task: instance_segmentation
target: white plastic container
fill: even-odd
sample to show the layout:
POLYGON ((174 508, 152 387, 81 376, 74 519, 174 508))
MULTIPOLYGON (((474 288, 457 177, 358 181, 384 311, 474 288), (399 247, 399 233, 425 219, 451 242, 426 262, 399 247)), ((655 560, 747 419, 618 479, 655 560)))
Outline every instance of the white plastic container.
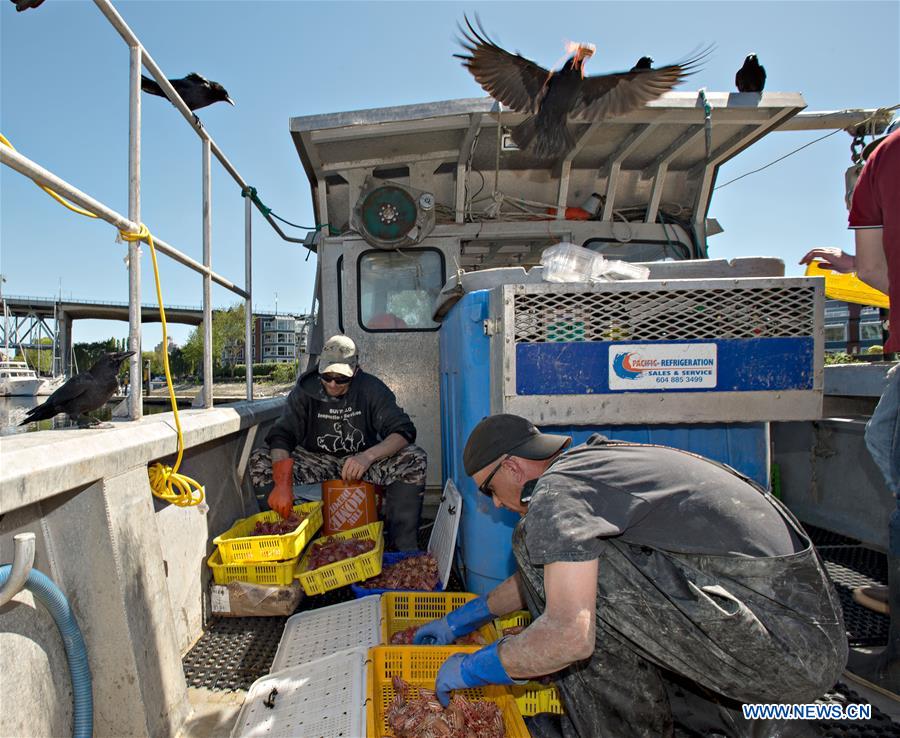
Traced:
POLYGON ((569 242, 562 242, 543 250, 541 258, 541 263, 543 267, 542 280, 556 283, 589 282, 598 281, 607 260, 601 255, 569 242))
POLYGON ((644 280, 648 279, 650 272, 650 268, 619 260, 607 260, 601 273, 602 278, 610 280, 644 280))

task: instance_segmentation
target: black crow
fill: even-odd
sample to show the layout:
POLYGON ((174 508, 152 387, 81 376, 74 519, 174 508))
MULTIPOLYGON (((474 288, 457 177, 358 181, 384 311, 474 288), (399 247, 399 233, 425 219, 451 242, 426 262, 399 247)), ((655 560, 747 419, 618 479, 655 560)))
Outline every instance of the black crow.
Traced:
POLYGON ((512 131, 512 137, 519 148, 529 150, 540 158, 559 157, 575 143, 565 124, 569 115, 585 121, 593 122, 626 114, 659 97, 698 69, 700 62, 710 53, 708 49, 681 63, 668 65, 654 70, 640 70, 584 77, 584 63, 593 55, 595 48, 592 44, 571 44, 569 50, 573 54, 559 71, 552 72, 517 54, 511 54, 492 42, 478 22, 478 30, 465 18, 468 31, 460 26, 462 37, 459 41, 467 53, 455 55, 488 93, 514 111, 532 114, 512 131))
POLYGON ((42 4, 44 0, 11 0, 16 6, 17 13, 30 8, 36 8, 42 4))
MULTIPOLYGON (((191 110, 193 111, 220 101, 227 102, 233 106, 235 104, 221 84, 211 81, 196 73, 190 73, 185 78, 168 80, 191 110)), ((165 94, 155 80, 142 75, 141 87, 144 92, 165 98, 165 94)))
POLYGON ((88 371, 78 374, 70 379, 48 397, 44 403, 31 409, 19 424, 52 418, 59 413, 65 413, 81 426, 95 422, 85 414, 103 406, 112 396, 118 387, 117 376, 122 362, 136 352, 130 351, 104 354, 88 371))
POLYGON ((650 57, 646 56, 642 56, 637 62, 629 71, 633 72, 637 71, 646 70, 652 70, 652 65, 655 61, 650 57))
POLYGON ((742 66, 737 72, 735 76, 735 83, 739 92, 750 92, 761 93, 764 89, 766 78, 766 72, 764 67, 760 65, 756 54, 751 53, 746 57, 742 66))

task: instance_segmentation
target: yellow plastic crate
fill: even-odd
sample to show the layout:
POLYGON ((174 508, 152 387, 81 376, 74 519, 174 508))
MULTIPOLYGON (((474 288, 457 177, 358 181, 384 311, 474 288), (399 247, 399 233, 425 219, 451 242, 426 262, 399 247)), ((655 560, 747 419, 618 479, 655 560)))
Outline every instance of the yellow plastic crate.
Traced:
MULTIPOLYGON (((386 721, 385 716, 395 696, 392 678, 397 675, 410 684, 409 698, 417 697, 419 687, 434 690, 436 676, 441 666, 448 657, 465 649, 455 646, 448 646, 424 648, 413 646, 380 646, 369 649, 366 710, 367 714, 367 735, 376 738, 395 735, 386 721)), ((488 686, 479 688, 459 690, 468 700, 485 700, 497 704, 500 709, 508 738, 528 738, 529 734, 516 704, 504 686, 488 686)))
MULTIPOLYGON (((419 626, 443 616, 478 596, 474 594, 465 592, 433 592, 398 591, 383 593, 381 598, 382 620, 382 643, 388 645, 393 635, 412 626, 419 626)), ((497 633, 493 625, 489 623, 478 630, 487 643, 497 640, 497 633)), ((476 650, 482 646, 457 646, 456 648, 476 650)))
MULTIPOLYGON (((523 685, 510 685, 510 690, 522 715, 528 717, 544 712, 563 714, 564 710, 557 687, 552 684, 543 684, 539 682, 530 681, 523 685)), ((517 611, 493 621, 498 637, 502 637, 503 629, 518 626, 527 626, 532 620, 530 613, 526 611, 517 611)))
POLYGON ((312 546, 305 553, 298 567, 296 576, 307 595, 315 595, 381 574, 384 544, 382 532, 383 523, 379 521, 371 524, 318 539, 313 545, 330 540, 344 540, 353 538, 374 540, 376 545, 373 550, 362 555, 342 560, 311 571, 306 571, 312 546))
POLYGON ((297 565, 299 561, 299 556, 285 561, 261 562, 246 562, 231 564, 224 564, 221 559, 220 552, 216 548, 207 561, 208 566, 212 569, 215 584, 225 585, 233 581, 238 581, 269 585, 289 585, 293 582, 297 565))
POLYGON ((239 520, 227 531, 216 537, 212 542, 217 545, 224 565, 249 561, 257 562, 287 560, 299 556, 303 549, 323 524, 322 502, 311 502, 293 506, 294 512, 307 516, 294 531, 285 535, 250 536, 258 521, 273 522, 281 519, 278 513, 272 511, 261 513, 239 520))
POLYGON ((889 296, 861 281, 855 273, 841 273, 833 271, 824 261, 813 261, 807 267, 805 276, 816 276, 825 278, 825 291, 826 297, 853 303, 882 308, 889 308, 889 296))

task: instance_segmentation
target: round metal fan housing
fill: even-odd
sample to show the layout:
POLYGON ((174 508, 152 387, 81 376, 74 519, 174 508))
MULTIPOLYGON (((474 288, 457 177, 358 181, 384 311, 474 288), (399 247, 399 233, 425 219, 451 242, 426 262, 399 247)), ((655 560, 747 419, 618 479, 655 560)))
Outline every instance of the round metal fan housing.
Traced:
POLYGON ((398 243, 406 240, 409 233, 415 227, 418 215, 416 203, 410 193, 400 187, 386 185, 374 189, 365 196, 360 208, 361 223, 366 235, 377 241, 385 243, 398 243))

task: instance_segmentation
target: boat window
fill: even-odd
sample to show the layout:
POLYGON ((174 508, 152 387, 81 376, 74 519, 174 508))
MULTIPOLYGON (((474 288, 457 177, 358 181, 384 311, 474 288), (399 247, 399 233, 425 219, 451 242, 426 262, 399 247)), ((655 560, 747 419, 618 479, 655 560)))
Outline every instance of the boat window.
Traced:
POLYGON ((437 330, 440 325, 432 320, 434 301, 444 282, 444 262, 442 253, 435 249, 417 249, 388 251, 374 250, 363 253, 358 260, 358 283, 359 287, 358 316, 360 326, 368 332, 437 330))

